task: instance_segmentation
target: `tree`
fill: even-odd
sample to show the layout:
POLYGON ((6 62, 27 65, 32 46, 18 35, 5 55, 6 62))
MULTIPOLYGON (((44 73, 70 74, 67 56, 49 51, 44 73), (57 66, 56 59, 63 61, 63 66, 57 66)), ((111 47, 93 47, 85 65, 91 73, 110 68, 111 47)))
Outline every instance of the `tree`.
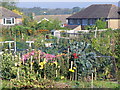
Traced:
POLYGON ((16 3, 18 2, 15 2, 19 0, 11 0, 13 1, 9 0, 3 0, 5 1, 1 2, 0 6, 4 7, 10 10, 14 10, 15 9, 20 10, 18 9, 20 8, 16 7, 16 3))
POLYGON ((46 28, 47 30, 48 24, 49 23, 51 22, 46 20, 41 20, 41 22, 39 24, 38 22, 37 29, 45 30, 46 28))
POLYGON ((23 16, 23 22, 22 22, 24 26, 27 26, 30 20, 31 19, 27 16, 23 16))
MULTIPOLYGON (((106 71, 107 68, 110 72, 109 73, 115 78, 116 78, 117 68, 117 60, 119 60, 119 53, 118 55, 119 51, 118 49, 119 49, 118 45, 120 45, 118 43, 115 45, 116 42, 116 41, 120 41, 116 38, 116 34, 117 34, 115 31, 111 30, 106 30, 108 31, 98 32, 97 38, 92 38, 92 47, 94 47, 94 48, 97 52, 103 56, 110 56, 110 60, 111 64, 109 63, 107 63, 103 66, 101 67, 104 67, 104 71, 106 71), (115 47, 116 46, 117 46, 116 49, 115 51, 115 47)), ((102 60, 102 58, 99 60, 104 63, 104 61, 105 61, 107 60, 102 60)))
POLYGON ((100 20, 99 18, 96 22, 96 27, 99 29, 103 29, 107 28, 107 24, 105 20, 104 22, 102 18, 100 20))
POLYGON ((51 22, 53 23, 53 29, 57 29, 55 30, 60 29, 61 25, 61 21, 57 20, 59 19, 55 19, 51 22))
POLYGON ((15 9, 11 11, 13 11, 13 12, 19 15, 23 15, 23 13, 16 9, 15 9))
POLYGON ((120 83, 120 30, 114 32, 116 32, 116 36, 115 34, 116 38, 115 51, 116 58, 117 60, 117 64, 118 70, 117 75, 118 83, 120 83))
POLYGON ((61 28, 61 22, 57 19, 51 20, 53 19, 49 20, 41 20, 41 21, 37 26, 36 28, 39 29, 44 29, 51 30, 56 29, 56 30, 61 28))
POLYGON ((74 13, 79 12, 81 8, 79 7, 73 7, 72 9, 72 13, 74 13))

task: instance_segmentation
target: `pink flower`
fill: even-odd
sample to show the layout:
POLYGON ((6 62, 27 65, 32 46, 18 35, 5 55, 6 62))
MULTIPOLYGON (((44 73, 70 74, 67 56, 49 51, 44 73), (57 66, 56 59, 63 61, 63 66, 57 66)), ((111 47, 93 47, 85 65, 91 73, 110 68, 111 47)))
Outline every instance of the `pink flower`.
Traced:
POLYGON ((51 61, 53 63, 56 61, 51 61))
POLYGON ((38 59, 38 57, 35 57, 35 59, 38 59))
POLYGON ((26 54, 25 56, 27 59, 30 55, 31 54, 26 54))
POLYGON ((33 51, 29 53, 31 54, 29 55, 34 55, 35 53, 35 51, 33 51))
POLYGON ((46 54, 45 57, 47 60, 51 60, 57 56, 50 54, 46 54))
POLYGON ((27 59, 25 55, 22 56, 22 61, 26 60, 27 59))
POLYGON ((45 52, 41 52, 40 55, 45 55, 45 52))
POLYGON ((29 58, 29 54, 26 54, 22 56, 22 60, 27 60, 29 58))

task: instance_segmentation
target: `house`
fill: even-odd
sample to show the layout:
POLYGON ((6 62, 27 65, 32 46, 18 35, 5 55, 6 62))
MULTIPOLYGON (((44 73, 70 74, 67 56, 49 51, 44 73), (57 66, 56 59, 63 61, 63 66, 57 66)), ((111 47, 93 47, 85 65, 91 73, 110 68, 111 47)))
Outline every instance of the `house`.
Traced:
POLYGON ((61 21, 61 23, 63 27, 67 24, 66 19, 66 18, 70 16, 71 15, 37 15, 39 16, 33 16, 35 17, 33 18, 39 22, 41 22, 41 20, 47 20, 48 21, 52 19, 52 20, 57 19, 60 21, 61 21))
POLYGON ((77 13, 72 15, 67 18, 68 22, 68 26, 66 27, 73 27, 77 25, 78 26, 80 25, 83 30, 84 28, 84 26, 89 25, 95 25, 95 23, 97 20, 102 18, 103 20, 107 22, 107 28, 117 29, 120 28, 120 23, 119 25, 120 19, 120 12, 118 7, 114 5, 110 4, 94 4, 90 6, 77 13))
POLYGON ((22 16, 15 13, 3 7, 0 7, 0 17, 1 15, 0 20, 0 26, 10 26, 22 24, 22 16))

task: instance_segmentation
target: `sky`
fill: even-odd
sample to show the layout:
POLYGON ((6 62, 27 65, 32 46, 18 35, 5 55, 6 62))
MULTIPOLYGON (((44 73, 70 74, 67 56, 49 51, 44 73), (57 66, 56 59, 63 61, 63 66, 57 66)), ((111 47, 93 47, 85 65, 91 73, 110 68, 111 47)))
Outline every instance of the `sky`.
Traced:
MULTIPOLYGON (((14 1, 27 2, 116 2, 120 1, 120 0, 12 0, 10 1, 14 1)), ((4 0, 2 1, 6 1, 8 0, 4 0)))
POLYGON ((68 8, 79 7, 84 8, 92 4, 113 4, 118 5, 118 3, 116 2, 19 2, 18 4, 17 2, 17 6, 23 8, 30 8, 35 7, 48 8, 68 8))
MULTIPOLYGON (((84 6, 84 8, 92 4, 113 4, 118 5, 118 3, 120 0, 10 0, 9 1, 13 1, 18 2, 17 5, 18 7, 23 8, 30 8, 34 7, 49 8, 68 8, 79 7, 83 8, 84 6)), ((3 1, 7 1, 9 0, 2 0, 3 1)))

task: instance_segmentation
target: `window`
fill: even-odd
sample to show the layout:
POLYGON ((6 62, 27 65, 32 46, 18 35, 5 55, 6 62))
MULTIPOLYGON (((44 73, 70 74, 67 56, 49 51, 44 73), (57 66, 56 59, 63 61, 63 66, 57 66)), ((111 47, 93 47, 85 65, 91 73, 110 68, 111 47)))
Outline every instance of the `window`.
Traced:
POLYGON ((88 19, 88 25, 95 25, 97 19, 88 19))
POLYGON ((15 18, 4 18, 3 21, 3 25, 14 25, 15 23, 15 18))
POLYGON ((88 19, 83 19, 82 21, 82 25, 88 25, 88 19))
POLYGON ((78 26, 79 25, 81 25, 81 20, 79 18, 77 21, 78 26))
POLYGON ((89 25, 93 25, 93 19, 89 19, 89 25))
POLYGON ((74 19, 73 22, 74 25, 77 25, 77 19, 74 19))
POLYGON ((68 19, 68 24, 75 25, 80 25, 81 24, 81 20, 79 19, 70 19, 69 21, 68 19))
POLYGON ((73 24, 73 20, 70 19, 69 22, 69 24, 73 24))

